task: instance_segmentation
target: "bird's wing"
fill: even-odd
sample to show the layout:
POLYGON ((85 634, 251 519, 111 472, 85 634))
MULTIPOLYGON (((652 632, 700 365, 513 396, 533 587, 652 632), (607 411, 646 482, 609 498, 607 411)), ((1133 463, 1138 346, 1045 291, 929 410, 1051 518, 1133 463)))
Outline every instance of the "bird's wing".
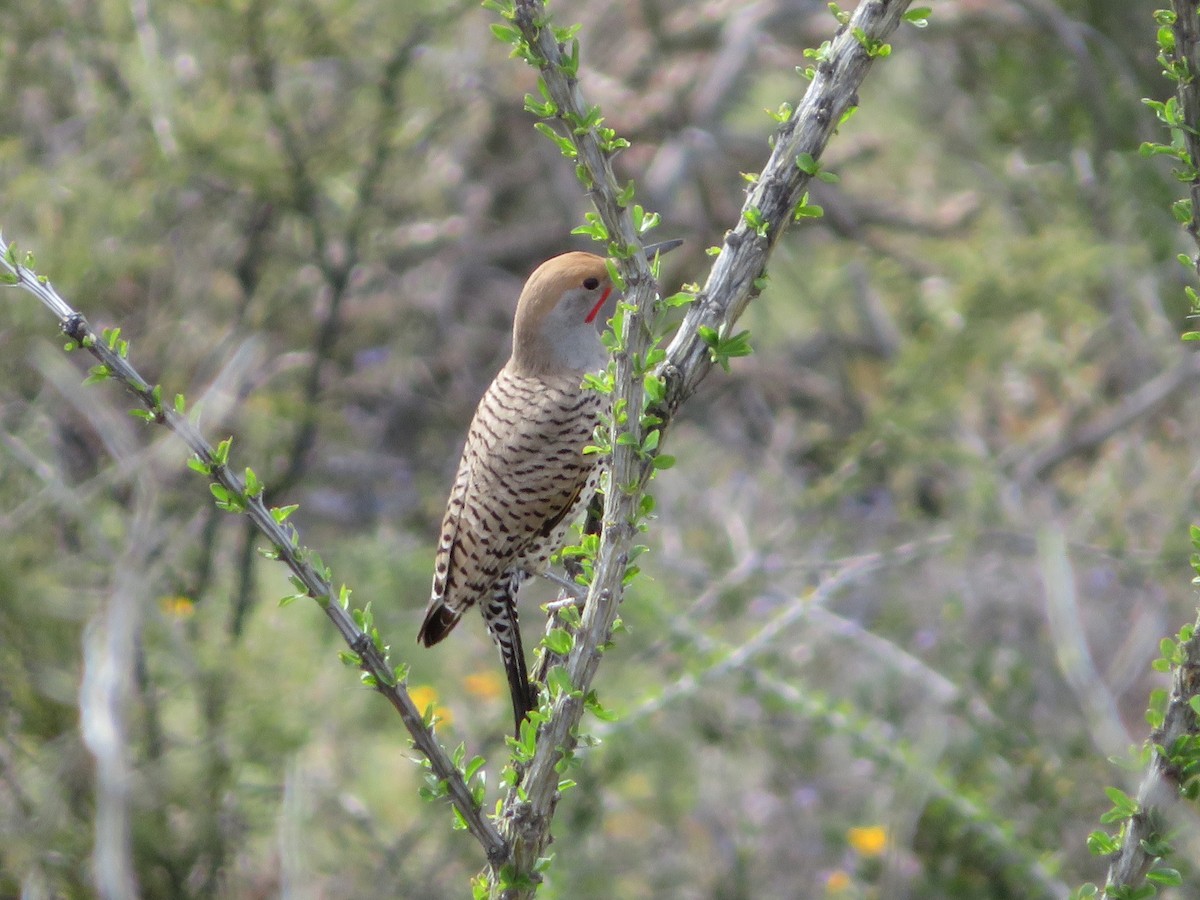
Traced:
POLYGON ((546 541, 576 503, 595 463, 581 451, 590 439, 600 402, 599 395, 579 389, 577 376, 556 381, 515 376, 503 370, 482 398, 471 426, 459 471, 444 516, 438 552, 425 640, 435 635, 437 620, 447 620, 446 632, 466 608, 488 595, 498 579, 539 540, 546 541))
POLYGON ((444 603, 453 547, 456 540, 463 506, 470 489, 471 471, 468 454, 464 451, 448 501, 442 524, 437 551, 430 600, 424 621, 418 634, 418 641, 428 647, 438 643, 453 629, 461 616, 464 606, 452 607, 444 603))

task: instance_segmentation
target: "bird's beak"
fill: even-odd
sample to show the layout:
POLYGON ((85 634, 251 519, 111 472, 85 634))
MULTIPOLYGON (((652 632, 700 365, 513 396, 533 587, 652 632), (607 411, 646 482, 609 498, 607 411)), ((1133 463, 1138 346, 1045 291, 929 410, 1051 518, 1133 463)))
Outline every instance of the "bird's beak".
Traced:
POLYGON ((649 245, 644 248, 647 259, 652 260, 658 255, 664 254, 684 243, 683 239, 673 239, 649 245))

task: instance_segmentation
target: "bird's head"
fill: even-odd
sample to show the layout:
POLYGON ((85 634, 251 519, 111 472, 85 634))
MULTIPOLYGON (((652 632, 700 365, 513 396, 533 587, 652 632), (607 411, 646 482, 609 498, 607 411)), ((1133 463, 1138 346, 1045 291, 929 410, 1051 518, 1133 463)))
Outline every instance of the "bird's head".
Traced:
POLYGON ((585 371, 604 366, 603 349, 598 340, 595 322, 613 290, 604 258, 585 252, 570 252, 547 260, 535 270, 526 283, 518 301, 513 333, 513 362, 521 369, 531 373, 565 369, 585 371))
MULTIPOLYGON (((520 370, 530 374, 559 370, 592 371, 603 368, 607 360, 607 354, 598 338, 597 323, 608 319, 601 314, 612 293, 613 287, 604 257, 584 252, 569 252, 550 259, 540 265, 527 280, 518 302, 514 322, 512 363, 520 370)), ((682 242, 673 241, 647 248, 648 254, 667 251, 682 242)))

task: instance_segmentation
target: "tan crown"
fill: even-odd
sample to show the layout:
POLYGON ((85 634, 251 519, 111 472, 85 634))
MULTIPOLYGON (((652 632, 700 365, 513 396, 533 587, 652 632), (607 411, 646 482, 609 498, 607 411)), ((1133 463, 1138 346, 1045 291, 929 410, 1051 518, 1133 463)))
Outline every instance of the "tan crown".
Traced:
MULTIPOLYGON (((513 362, 518 369, 529 372, 542 371, 553 367, 553 355, 549 346, 559 335, 546 333, 545 323, 547 318, 564 297, 571 293, 592 295, 598 300, 610 285, 605 259, 599 256, 584 252, 570 252, 549 259, 537 268, 528 279, 518 301, 514 322, 513 343, 513 362), (598 285, 589 291, 584 284, 590 278, 596 278, 598 285)), ((594 330, 585 320, 586 310, 579 316, 578 327, 594 330)))

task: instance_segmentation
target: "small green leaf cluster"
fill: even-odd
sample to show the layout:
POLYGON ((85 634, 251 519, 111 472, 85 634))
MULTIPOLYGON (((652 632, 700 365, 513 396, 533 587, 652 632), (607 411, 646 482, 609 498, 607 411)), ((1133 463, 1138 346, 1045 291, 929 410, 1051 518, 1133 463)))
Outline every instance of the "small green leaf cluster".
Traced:
MULTIPOLYGON (((128 341, 120 338, 121 328, 107 328, 102 331, 101 338, 107 348, 121 358, 127 359, 129 347, 128 341)), ((85 386, 101 382, 113 377, 114 373, 106 363, 99 363, 89 369, 88 375, 83 383, 85 386)))
MULTIPOLYGON (((1182 798, 1194 800, 1200 795, 1200 738, 1195 727, 1200 720, 1200 695, 1187 699, 1193 726, 1166 746, 1157 740, 1144 748, 1140 762, 1146 765, 1154 754, 1163 760, 1171 777, 1178 785, 1182 798)), ((1103 825, 1120 825, 1116 834, 1101 830, 1092 831, 1087 840, 1088 849, 1095 855, 1111 856, 1119 852, 1125 831, 1134 817, 1144 813, 1136 799, 1115 787, 1104 789, 1113 806, 1100 817, 1103 825)), ((1159 886, 1178 886, 1183 879, 1175 868, 1159 866, 1146 874, 1147 884, 1110 886, 1107 890, 1107 897, 1144 898, 1155 896, 1159 886)), ((1181 629, 1176 639, 1164 638, 1160 643, 1160 655, 1151 666, 1157 671, 1170 673, 1189 662, 1185 646, 1195 635, 1194 626, 1190 624, 1181 629)), ((1145 717, 1157 736, 1165 725, 1170 695, 1164 688, 1153 691, 1145 717)), ((1163 834, 1156 832, 1141 841, 1141 851, 1156 860, 1168 858, 1175 850, 1163 834)), ((1078 897, 1093 897, 1099 894, 1094 885, 1086 884, 1072 895, 1078 897)), ((1200 528, 1193 526, 1192 541, 1200 548, 1200 528)), ((1193 557, 1193 566, 1200 566, 1200 559, 1193 557)))
MULTIPOLYGON (((565 122, 575 136, 593 133, 602 152, 612 154, 628 147, 630 143, 617 135, 614 129, 603 125, 604 119, 598 106, 593 106, 582 114, 562 109, 552 96, 544 78, 539 76, 538 87, 540 99, 530 94, 525 96, 525 108, 542 119, 558 118, 565 122)), ((513 46, 512 57, 520 58, 536 69, 543 70, 550 64, 539 48, 528 40, 516 23, 516 10, 511 0, 485 0, 482 6, 499 14, 506 22, 491 25, 492 33, 501 41, 513 46)), ((576 24, 565 27, 551 26, 554 39, 560 51, 558 67, 571 83, 577 78, 580 61, 580 44, 576 36, 582 26, 576 24)), ((579 153, 571 137, 560 134, 546 122, 538 122, 534 127, 558 146, 567 159, 576 159, 579 153)), ((577 168, 577 175, 586 188, 591 186, 591 179, 584 166, 577 168)), ((533 23, 539 30, 550 24, 546 18, 533 23)))
POLYGON ((890 44, 869 35, 862 29, 858 27, 851 28, 851 33, 871 58, 885 58, 891 55, 892 48, 890 44))
MULTIPOLYGON (((1172 171, 1178 180, 1185 183, 1193 183, 1200 174, 1197 167, 1197 161, 1192 159, 1183 136, 1185 132, 1195 134, 1194 128, 1186 122, 1177 98, 1173 96, 1162 102, 1143 97, 1142 102, 1154 112, 1156 117, 1170 132, 1172 143, 1143 142, 1138 149, 1142 157, 1166 156, 1176 161, 1179 166, 1172 171)), ((1174 216, 1182 222, 1190 221, 1191 203, 1173 205, 1174 216)), ((1180 65, 1186 65, 1186 61, 1180 61, 1180 65)))
MULTIPOLYGON (((36 261, 31 251, 26 251, 23 257, 19 258, 19 252, 15 242, 10 242, 7 247, 4 258, 6 265, 6 270, 0 273, 0 285, 16 285, 22 281, 18 270, 25 269, 31 272, 36 268, 36 261)), ((45 283, 47 279, 43 276, 36 276, 40 282, 45 283)))
POLYGON ((1179 55, 1174 30, 1177 20, 1177 15, 1173 10, 1161 9, 1153 13, 1157 26, 1156 39, 1159 52, 1156 60, 1164 67, 1164 76, 1179 84, 1189 84, 1195 76, 1190 71, 1186 58, 1179 55))
MULTIPOLYGON (((581 534, 578 543, 563 548, 559 555, 562 560, 570 559, 576 561, 580 568, 580 573, 576 579, 580 584, 589 586, 594 576, 594 562, 599 549, 599 536, 595 534, 581 534)), ((559 611, 560 620, 564 620, 569 627, 577 628, 579 624, 578 617, 578 611, 573 606, 559 611), (567 621, 566 617, 574 613, 574 621, 567 621)))
MULTIPOLYGON (((1181 182, 1194 186, 1200 179, 1200 160, 1196 159, 1192 148, 1196 146, 1197 124, 1188 122, 1177 94, 1164 101, 1143 99, 1143 103, 1150 108, 1169 133, 1170 143, 1144 142, 1138 150, 1143 157, 1166 156, 1174 162, 1173 174, 1181 182)), ((1177 91, 1196 90, 1195 76, 1185 55, 1179 52, 1174 30, 1177 23, 1177 15, 1173 10, 1161 9, 1154 12, 1157 28, 1158 62, 1162 65, 1164 76, 1175 84, 1177 91)), ((1176 220, 1195 235, 1200 228, 1200 221, 1191 199, 1179 199, 1172 204, 1171 211, 1176 220)), ((1190 285, 1186 290, 1193 317, 1200 315, 1200 298, 1190 285)), ((1180 253, 1178 258, 1181 264, 1192 271, 1196 271, 1200 259, 1180 253)), ((1185 341, 1200 341, 1200 332, 1191 331, 1182 335, 1185 341)))
MULTIPOLYGON (((478 754, 467 761, 465 743, 460 743, 451 754, 451 761, 470 791, 473 806, 475 810, 481 810, 486 796, 486 759, 478 754)), ((426 770, 424 785, 419 790, 420 797, 428 801, 433 801, 448 796, 448 786, 446 780, 437 778, 428 759, 422 759, 422 765, 426 770)), ((457 806, 451 805, 454 830, 466 831, 470 828, 467 820, 457 806)), ((432 724, 432 703, 425 714, 428 719, 427 725, 432 724)))
POLYGON ((815 77, 818 66, 826 65, 831 57, 832 49, 832 43, 828 40, 823 42, 816 48, 808 48, 803 51, 804 58, 815 60, 817 65, 797 66, 796 71, 810 81, 815 77))
MULTIPOLYGON (((1183 289, 1183 293, 1188 297, 1188 318, 1200 318, 1200 297, 1195 288, 1187 284, 1183 289)), ((1185 268, 1195 270, 1197 260, 1193 259, 1186 253, 1181 253, 1177 258, 1185 268)), ((1200 331, 1184 331, 1181 337, 1185 341, 1200 341, 1200 331)))
POLYGON ((818 161, 813 158, 809 153, 804 152, 798 155, 796 161, 796 166, 803 172, 812 177, 816 177, 820 180, 826 183, 837 183, 840 179, 836 174, 822 169, 818 161))
POLYGON ((721 366, 727 373, 730 369, 729 362, 731 358, 751 355, 753 351, 750 342, 750 332, 746 330, 730 335, 728 323, 724 323, 717 330, 707 326, 699 326, 698 333, 701 339, 709 349, 712 361, 721 366))
MULTIPOLYGON (((794 110, 792 104, 785 101, 779 107, 777 111, 771 111, 769 108, 764 110, 770 118, 778 124, 783 124, 789 121, 792 117, 794 110)), ((746 180, 756 181, 758 176, 752 175, 746 180)), ((742 173, 743 177, 747 179, 747 173, 742 173)))
MULTIPOLYGON (((540 58, 535 48, 529 44, 519 26, 515 24, 517 16, 515 5, 511 0, 483 0, 483 7, 499 14, 504 22, 490 25, 493 34, 499 41, 512 45, 511 57, 523 59, 528 63, 536 66, 540 58)), ((535 26, 540 28, 545 21, 535 21, 535 26)))
MULTIPOLYGON (((338 604, 345 610, 349 611, 356 625, 370 641, 374 648, 386 661, 390 652, 390 647, 384 643, 382 636, 375 624, 371 604, 367 603, 362 609, 351 609, 349 603, 351 590, 344 585, 339 590, 338 604)), ((360 674, 360 680, 365 686, 373 688, 379 687, 376 677, 370 673, 365 671, 360 674)), ((427 727, 433 724, 431 719, 425 723, 427 727)), ((431 711, 427 711, 427 716, 431 715, 431 711)), ((394 675, 401 673, 395 671, 394 675)))
POLYGON ((742 211, 742 217, 749 227, 754 230, 757 236, 761 238, 766 238, 769 231, 769 223, 758 208, 754 206, 750 206, 742 211))
MULTIPOLYGON (((553 859, 553 854, 545 857, 540 857, 533 866, 531 874, 518 874, 514 865, 510 863, 503 865, 496 874, 495 889, 502 896, 508 896, 510 892, 527 892, 535 889, 538 881, 542 880, 542 875, 549 867, 553 859)), ((472 900, 484 900, 492 895, 493 887, 483 875, 472 882, 472 900)))

